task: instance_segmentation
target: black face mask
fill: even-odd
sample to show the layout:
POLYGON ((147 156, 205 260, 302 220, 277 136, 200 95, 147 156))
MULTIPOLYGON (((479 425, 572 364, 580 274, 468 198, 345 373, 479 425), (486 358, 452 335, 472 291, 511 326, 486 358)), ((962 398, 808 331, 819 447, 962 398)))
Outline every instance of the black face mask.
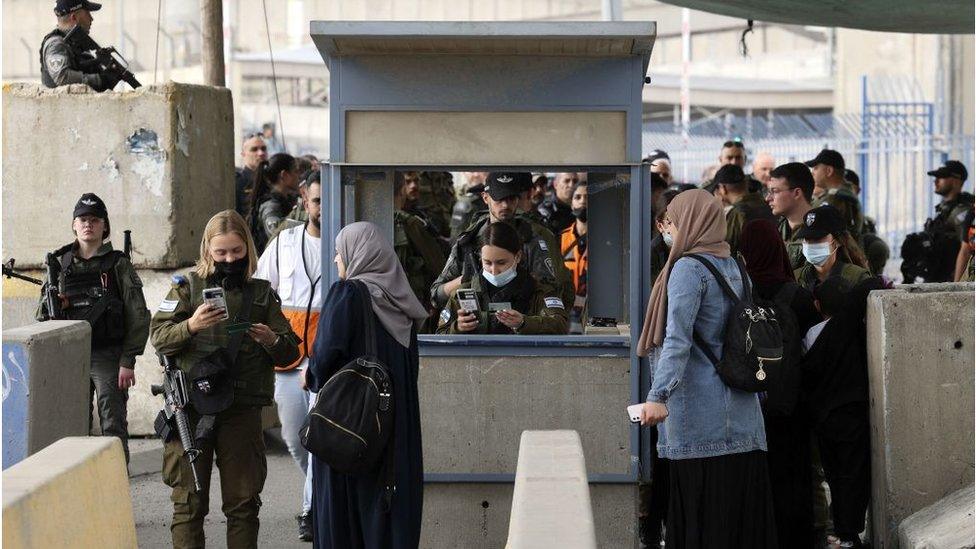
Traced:
POLYGON ((579 208, 573 209, 572 213, 579 221, 583 222, 587 222, 587 207, 582 207, 584 208, 579 208))
POLYGON ((248 264, 248 259, 246 256, 237 260, 229 262, 214 262, 215 272, 215 278, 223 280, 225 285, 233 287, 243 286, 244 277, 248 264))

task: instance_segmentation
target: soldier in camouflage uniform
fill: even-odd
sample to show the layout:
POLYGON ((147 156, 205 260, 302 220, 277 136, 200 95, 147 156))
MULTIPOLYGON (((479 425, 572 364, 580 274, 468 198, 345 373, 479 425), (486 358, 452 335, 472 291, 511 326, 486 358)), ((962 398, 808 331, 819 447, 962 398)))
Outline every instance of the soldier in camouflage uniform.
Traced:
POLYGON ((74 208, 72 228, 78 239, 53 253, 58 280, 45 280, 35 316, 39 322, 52 319, 87 320, 92 326, 89 403, 96 393, 102 434, 120 438, 128 463, 127 390, 135 384, 135 357, 142 354, 149 334, 149 313, 144 300, 141 281, 130 261, 123 252, 113 250, 112 244, 104 240, 110 236, 110 227, 105 203, 93 193, 85 193, 74 208), (48 310, 45 298, 50 284, 56 284, 62 297, 62 310, 54 312, 48 310))
POLYGON ((802 253, 802 240, 798 236, 799 229, 803 226, 806 214, 811 208, 812 193, 815 185, 811 172, 804 164, 793 162, 778 166, 771 172, 767 187, 768 193, 766 199, 774 216, 779 216, 779 232, 785 243, 792 269, 798 269, 806 263, 802 253))
POLYGON ((487 211, 487 205, 482 198, 485 180, 489 172, 466 172, 465 176, 467 179, 464 190, 452 209, 450 242, 453 244, 457 239, 472 223, 476 219, 487 211))
POLYGON ((54 11, 58 18, 57 27, 42 39, 40 51, 40 68, 42 84, 49 88, 73 84, 86 84, 98 92, 111 90, 117 85, 119 77, 109 72, 103 72, 91 62, 93 58, 86 52, 75 51, 63 38, 76 26, 80 26, 86 33, 90 32, 93 21, 92 12, 99 11, 102 5, 85 0, 58 0, 54 11))
POLYGON ((859 243, 863 231, 864 221, 859 197, 854 191, 852 185, 844 180, 845 168, 845 162, 843 156, 835 150, 823 149, 815 158, 805 163, 811 170, 815 185, 814 199, 811 205, 815 208, 825 204, 831 205, 840 212, 847 225, 847 231, 859 243))
POLYGON ((733 255, 738 253, 739 240, 745 225, 748 221, 759 219, 773 219, 770 209, 759 193, 750 192, 748 180, 742 169, 734 164, 727 164, 718 170, 713 181, 716 186, 715 195, 722 200, 725 205, 730 206, 726 214, 726 240, 729 244, 733 255))
POLYGON ((199 435, 197 425, 202 419, 196 404, 205 398, 193 381, 205 363, 224 363, 227 369, 218 377, 207 377, 213 394, 232 393, 232 401, 206 414, 214 421, 210 435, 196 441, 202 452, 195 461, 202 489, 198 492, 194 490, 192 474, 179 439, 171 440, 165 444, 162 474, 163 481, 172 488, 174 510, 171 531, 174 548, 205 547, 204 521, 209 509, 211 472, 215 457, 220 471, 222 506, 227 522, 226 547, 257 547, 261 498, 267 470, 261 415, 261 408, 273 404, 275 366, 287 366, 299 358, 298 339, 282 312, 280 300, 268 281, 252 278, 257 262, 257 254, 244 220, 235 212, 228 210, 217 214, 208 222, 203 235, 203 254, 194 269, 185 276, 176 276, 172 287, 153 317, 151 327, 152 344, 159 353, 172 357, 178 367, 187 373, 193 407, 190 414, 191 430, 199 435), (203 301, 203 288, 223 287, 227 309, 216 309, 203 301), (240 342, 234 358, 227 351, 236 336, 240 342))
POLYGON ((573 290, 569 274, 562 263, 558 243, 551 231, 517 215, 519 198, 530 181, 529 173, 493 172, 489 176, 482 198, 489 206, 489 213, 481 216, 464 231, 454 243, 444 268, 430 289, 430 298, 438 308, 442 308, 456 291, 463 277, 469 278, 480 270, 480 241, 490 222, 507 221, 513 224, 524 244, 524 261, 528 270, 540 284, 553 290, 567 302, 572 303, 573 290))
POLYGON ((437 235, 447 241, 451 235, 451 219, 454 207, 457 200, 454 189, 453 178, 450 172, 424 171, 419 173, 419 196, 416 202, 416 207, 426 213, 429 224, 435 231, 437 235))
POLYGON ((974 195, 961 191, 969 173, 962 163, 954 160, 949 160, 941 167, 927 173, 935 179, 935 192, 942 197, 942 201, 936 206, 936 215, 926 221, 922 235, 909 235, 903 248, 903 272, 909 281, 909 263, 919 263, 919 258, 914 258, 906 251, 908 241, 913 238, 924 237, 928 242, 920 256, 925 282, 944 282, 953 281, 962 269, 959 263, 960 248, 966 239, 968 230, 966 220, 974 208, 974 195))
POLYGON ((438 309, 430 304, 429 289, 445 265, 445 256, 436 236, 426 219, 404 210, 411 198, 417 191, 416 179, 409 179, 409 173, 399 172, 395 175, 394 200, 395 207, 394 216, 394 250, 407 276, 408 281, 414 293, 431 315, 429 321, 422 329, 422 333, 431 333, 436 326, 438 309))

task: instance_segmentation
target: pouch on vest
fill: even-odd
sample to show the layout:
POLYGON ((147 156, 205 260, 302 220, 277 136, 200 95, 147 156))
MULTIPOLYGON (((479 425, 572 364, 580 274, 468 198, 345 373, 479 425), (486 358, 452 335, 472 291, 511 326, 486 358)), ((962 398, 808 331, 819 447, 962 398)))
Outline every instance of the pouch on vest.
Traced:
MULTIPOLYGON (((190 401, 196 411, 202 415, 213 415, 225 411, 233 404, 234 396, 233 371, 246 330, 233 334, 227 348, 218 350, 192 365, 189 372, 190 388, 189 386, 190 401)), ((243 293, 243 306, 236 320, 249 321, 251 308, 254 299, 252 285, 246 284, 243 293)))

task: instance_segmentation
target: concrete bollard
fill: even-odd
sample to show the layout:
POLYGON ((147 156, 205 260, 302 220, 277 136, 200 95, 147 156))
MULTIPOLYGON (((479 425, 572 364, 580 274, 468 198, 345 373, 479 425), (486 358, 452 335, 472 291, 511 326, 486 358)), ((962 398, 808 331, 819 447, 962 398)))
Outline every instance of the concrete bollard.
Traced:
POLYGON ((897 547, 896 528, 903 519, 964 486, 974 483, 974 415, 974 285, 970 284, 931 284, 899 287, 893 290, 873 292, 869 298, 867 316, 872 456, 872 507, 874 547, 886 549, 897 547))
POLYGON ((507 547, 512 549, 551 547, 589 549, 596 547, 596 536, 586 469, 580 438, 576 431, 561 430, 557 431, 524 431, 521 436, 507 547))
POLYGON ((949 495, 935 503, 915 513, 906 519, 899 525, 898 532, 899 545, 901 549, 955 549, 965 547, 974 547, 976 532, 974 528, 974 486, 970 485, 949 495))
POLYGON ((3 355, 3 443, 2 468, 6 469, 64 436, 83 436, 88 434, 90 409, 89 405, 90 325, 84 321, 48 321, 3 331, 2 351, 3 355))
POLYGON ((68 437, 60 440, 3 472, 3 524, 2 543, 5 548, 16 549, 83 548, 92 547, 137 548, 136 532, 123 451, 120 440, 113 437, 68 437))

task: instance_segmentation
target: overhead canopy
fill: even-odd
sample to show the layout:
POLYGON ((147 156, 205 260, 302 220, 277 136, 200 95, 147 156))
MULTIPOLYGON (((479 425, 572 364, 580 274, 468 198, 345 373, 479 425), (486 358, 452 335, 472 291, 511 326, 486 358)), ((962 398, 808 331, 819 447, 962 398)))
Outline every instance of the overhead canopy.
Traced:
POLYGON ((347 55, 387 55, 396 54, 419 55, 507 55, 593 57, 642 56, 646 73, 656 30, 654 22, 373 22, 311 21, 311 33, 313 40, 326 60, 347 55))
POLYGON ((800 25, 851 28, 878 31, 910 33, 958 34, 972 34, 974 30, 974 0, 715 0, 660 0, 669 4, 742 19, 800 25))

